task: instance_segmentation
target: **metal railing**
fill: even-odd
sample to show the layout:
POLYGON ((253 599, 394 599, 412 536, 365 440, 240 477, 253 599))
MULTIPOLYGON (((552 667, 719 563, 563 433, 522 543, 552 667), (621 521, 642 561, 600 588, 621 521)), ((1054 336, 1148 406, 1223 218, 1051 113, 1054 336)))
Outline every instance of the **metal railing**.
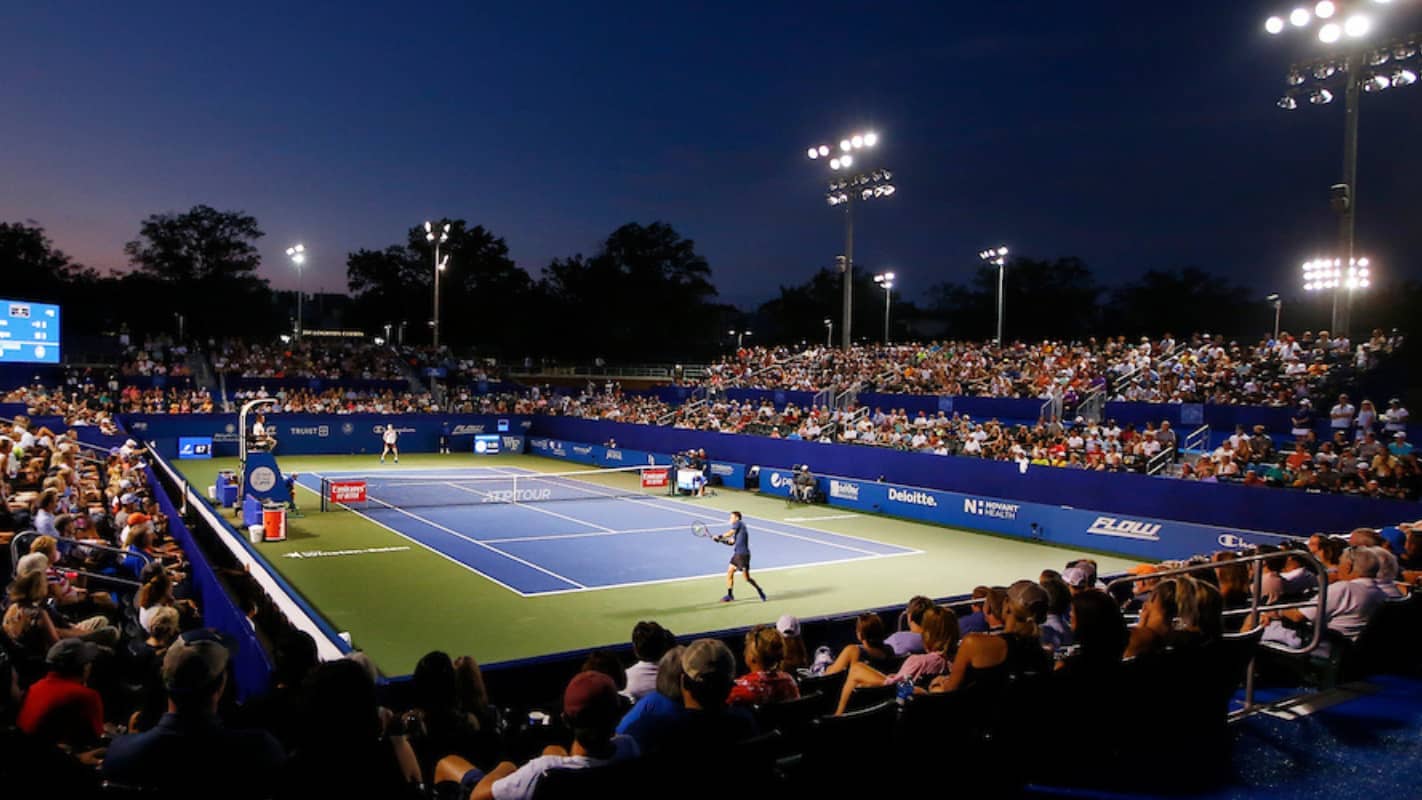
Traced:
MULTIPOLYGON (((1239 640, 1251 638, 1261 627, 1258 623, 1260 611, 1312 608, 1316 611, 1313 623, 1313 632, 1307 643, 1300 647, 1291 647, 1275 642, 1260 641, 1258 646, 1286 654, 1303 655, 1315 651, 1322 640, 1326 625, 1328 574, 1323 564, 1307 551, 1292 550, 1287 554, 1301 562, 1317 576, 1317 588, 1315 596, 1307 600, 1269 604, 1261 603, 1263 574, 1262 563, 1280 557, 1280 553, 1242 555, 1228 562, 1212 562, 1169 569, 1143 576, 1129 575, 1111 580, 1106 587, 1108 594, 1113 587, 1214 570, 1226 564, 1256 564, 1253 570, 1251 600, 1249 608, 1227 609, 1222 613, 1225 618, 1243 617, 1254 620, 1255 625, 1247 630, 1224 634, 1224 640, 1239 640)), ((1259 705, 1254 704, 1255 680, 1255 657, 1251 656, 1246 668, 1244 683, 1245 689, 1242 709, 1230 712, 1229 719, 1234 720, 1271 708, 1296 703, 1298 695, 1259 705)))
POLYGON ((1146 474, 1151 475, 1156 475, 1164 471, 1174 463, 1176 454, 1173 448, 1165 449, 1153 456, 1147 461, 1146 470, 1146 474))
MULTIPOLYGON (((68 549, 82 549, 116 554, 121 560, 137 556, 146 566, 153 559, 145 553, 127 550, 99 542, 63 537, 53 537, 58 543, 61 551, 68 549)), ((61 567, 50 565, 74 576, 81 576, 89 580, 99 581, 126 586, 136 589, 143 585, 138 580, 119 577, 97 572, 69 567, 61 567)), ((21 544, 30 542, 41 535, 38 531, 30 530, 19 533, 13 537, 10 544, 12 569, 17 566, 21 555, 21 544)), ((24 550, 28 553, 29 547, 25 546, 24 550)))
POLYGON ((1182 450, 1208 450, 1211 432, 1211 428, 1207 423, 1192 431, 1184 438, 1182 450))
POLYGON ((1104 406, 1106 402, 1106 394, 1104 389, 1098 389, 1088 394, 1078 405, 1076 414, 1086 421, 1092 423, 1101 423, 1104 413, 1104 406))
POLYGON ((833 402, 833 408, 837 410, 846 410, 857 403, 858 394, 862 387, 861 383, 857 382, 852 385, 841 392, 835 394, 833 402))
POLYGON ((1040 408, 1039 415, 1039 421, 1044 422, 1053 422, 1058 421, 1062 418, 1063 403, 1063 399, 1061 395, 1053 391, 1045 400, 1040 408))

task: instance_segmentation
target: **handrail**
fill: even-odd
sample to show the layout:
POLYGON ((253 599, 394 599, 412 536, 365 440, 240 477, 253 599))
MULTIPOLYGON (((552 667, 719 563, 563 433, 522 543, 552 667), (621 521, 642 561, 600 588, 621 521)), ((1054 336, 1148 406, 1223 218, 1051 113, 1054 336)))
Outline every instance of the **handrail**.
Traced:
MULTIPOLYGON (((1313 633, 1306 646, 1294 648, 1271 642, 1260 642, 1259 646, 1287 654, 1307 654, 1316 649, 1321 642, 1326 626, 1328 571, 1311 553, 1301 550, 1291 550, 1286 554, 1302 562, 1318 576, 1317 595, 1311 600, 1296 604, 1261 604, 1263 570, 1257 567, 1253 571, 1253 587, 1249 615, 1256 623, 1250 630, 1231 634, 1224 634, 1223 638, 1233 640, 1248 638, 1264 626, 1258 625, 1259 611, 1277 608, 1302 608, 1316 606, 1316 615, 1313 622, 1313 633)), ((1146 575, 1131 575, 1119 577, 1105 585, 1108 592, 1115 586, 1165 578, 1197 572, 1212 571, 1223 564, 1259 563, 1281 557, 1281 552, 1245 555, 1228 562, 1211 562, 1168 569, 1146 575)), ((1241 710, 1231 713, 1230 718, 1234 719, 1254 713, 1261 708, 1269 708, 1285 703, 1290 703, 1298 698, 1293 697, 1256 707, 1254 703, 1254 671, 1255 659, 1251 658, 1246 671, 1244 704, 1241 710)))
POLYGON ((1209 440, 1211 432, 1211 425, 1205 424, 1194 430, 1185 437, 1182 450, 1190 450, 1208 448, 1209 440))
MULTIPOLYGON (((81 454, 77 454, 78 458, 97 464, 107 464, 108 449, 80 441, 76 438, 72 443, 77 445, 82 449, 87 449, 97 451, 103 453, 103 458, 81 454)), ((0 417, 0 423, 12 426, 18 422, 13 418, 0 417)))
MULTIPOLYGON (((82 547, 115 553, 124 558, 137 556, 145 562, 145 566, 153 560, 149 555, 140 551, 130 551, 103 543, 66 537, 51 537, 61 544, 66 543, 74 547, 82 547)), ((143 585, 139 581, 78 569, 66 569, 65 571, 91 579, 121 584, 137 588, 143 585)), ((20 545, 22 541, 29 541, 42 535, 36 529, 17 533, 12 539, 10 545, 12 570, 18 565, 20 554, 20 545)))
POLYGON ((1173 462, 1174 451, 1162 449, 1160 452, 1153 456, 1147 461, 1146 470, 1146 474, 1151 475, 1155 475, 1165 470, 1167 466, 1173 462))

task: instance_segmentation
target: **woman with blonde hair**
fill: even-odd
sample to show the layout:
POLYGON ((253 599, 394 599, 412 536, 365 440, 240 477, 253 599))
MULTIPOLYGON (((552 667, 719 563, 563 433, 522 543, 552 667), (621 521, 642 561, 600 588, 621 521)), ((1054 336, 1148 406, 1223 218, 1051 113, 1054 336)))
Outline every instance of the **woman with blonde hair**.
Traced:
POLYGON ((1051 670, 1052 665, 1041 643, 1040 630, 1025 597, 1026 584, 1020 591, 1016 585, 1008 592, 1003 608, 1003 630, 999 633, 976 633, 964 637, 948 675, 935 679, 930 687, 930 692, 947 692, 976 687, 1001 687, 1013 676, 1029 673, 1045 674, 1051 670))

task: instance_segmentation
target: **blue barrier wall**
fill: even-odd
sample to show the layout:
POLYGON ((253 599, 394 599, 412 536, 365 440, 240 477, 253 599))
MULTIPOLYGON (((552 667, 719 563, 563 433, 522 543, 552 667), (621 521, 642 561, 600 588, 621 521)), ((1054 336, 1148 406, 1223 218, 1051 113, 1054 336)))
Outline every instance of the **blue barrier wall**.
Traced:
MULTIPOLYGON (((605 468, 644 465, 668 465, 673 462, 670 454, 620 448, 610 448, 600 445, 564 441, 542 437, 532 437, 527 440, 527 450, 529 454, 561 459, 605 468)), ((747 468, 746 464, 710 459, 710 473, 711 483, 739 489, 745 488, 747 468)))
POLYGON ((1150 477, 1037 467, 1021 472, 1015 463, 894 451, 853 445, 826 444, 558 417, 536 417, 529 435, 573 442, 600 442, 614 436, 625 447, 662 452, 704 447, 711 458, 751 465, 786 467, 807 462, 815 472, 965 493, 988 498, 1090 509, 1131 517, 1150 517, 1238 529, 1306 535, 1318 531, 1345 531, 1361 525, 1378 526, 1422 518, 1422 504, 1150 477))
MULTIPOLYGON (((1116 552, 1152 560, 1179 559, 1224 548, 1235 549, 1246 544, 1277 544, 1284 535, 1200 525, 1148 517, 1128 518, 1068 507, 1000 500, 992 498, 830 476, 819 476, 816 483, 830 505, 858 511, 884 514, 952 527, 988 531, 1056 545, 1116 552)), ((760 476, 761 493, 788 497, 794 474, 785 469, 762 469, 760 476)))
MULTIPOLYGON (((447 421, 451 431, 451 449, 472 450, 474 434, 499 433, 523 434, 530 423, 529 418, 515 415, 363 414, 337 415, 311 414, 271 414, 266 418, 279 442, 276 455, 379 453, 382 447, 381 434, 387 424, 394 424, 400 435, 398 447, 407 452, 435 452, 442 424, 447 421)), ((122 425, 135 437, 156 442, 162 455, 176 457, 179 436, 212 436, 215 456, 238 455, 237 414, 185 415, 144 415, 130 414, 121 416, 122 425)))
MULTIPOLYGON (((272 666, 252 626, 224 588, 166 492, 160 490, 153 492, 161 510, 168 517, 170 533, 189 557, 191 583, 195 601, 202 612, 204 625, 222 632, 236 642, 233 670, 237 680, 238 700, 245 700, 266 691, 269 685, 272 666)), ((161 487, 151 467, 147 471, 150 486, 161 487)))

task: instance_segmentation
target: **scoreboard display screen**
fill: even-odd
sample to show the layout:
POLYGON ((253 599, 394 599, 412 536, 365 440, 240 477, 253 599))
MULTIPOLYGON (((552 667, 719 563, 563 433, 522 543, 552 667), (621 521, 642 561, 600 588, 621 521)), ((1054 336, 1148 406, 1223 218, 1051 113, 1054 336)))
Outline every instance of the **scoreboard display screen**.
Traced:
POLYGON ((56 305, 10 300, 0 300, 0 363, 35 363, 56 364, 60 362, 60 308, 56 305))
POLYGON ((212 437, 179 437, 178 459, 212 459, 212 437))
POLYGON ((495 455, 500 452, 501 436, 490 434, 479 434, 474 437, 474 453, 481 455, 495 455))

